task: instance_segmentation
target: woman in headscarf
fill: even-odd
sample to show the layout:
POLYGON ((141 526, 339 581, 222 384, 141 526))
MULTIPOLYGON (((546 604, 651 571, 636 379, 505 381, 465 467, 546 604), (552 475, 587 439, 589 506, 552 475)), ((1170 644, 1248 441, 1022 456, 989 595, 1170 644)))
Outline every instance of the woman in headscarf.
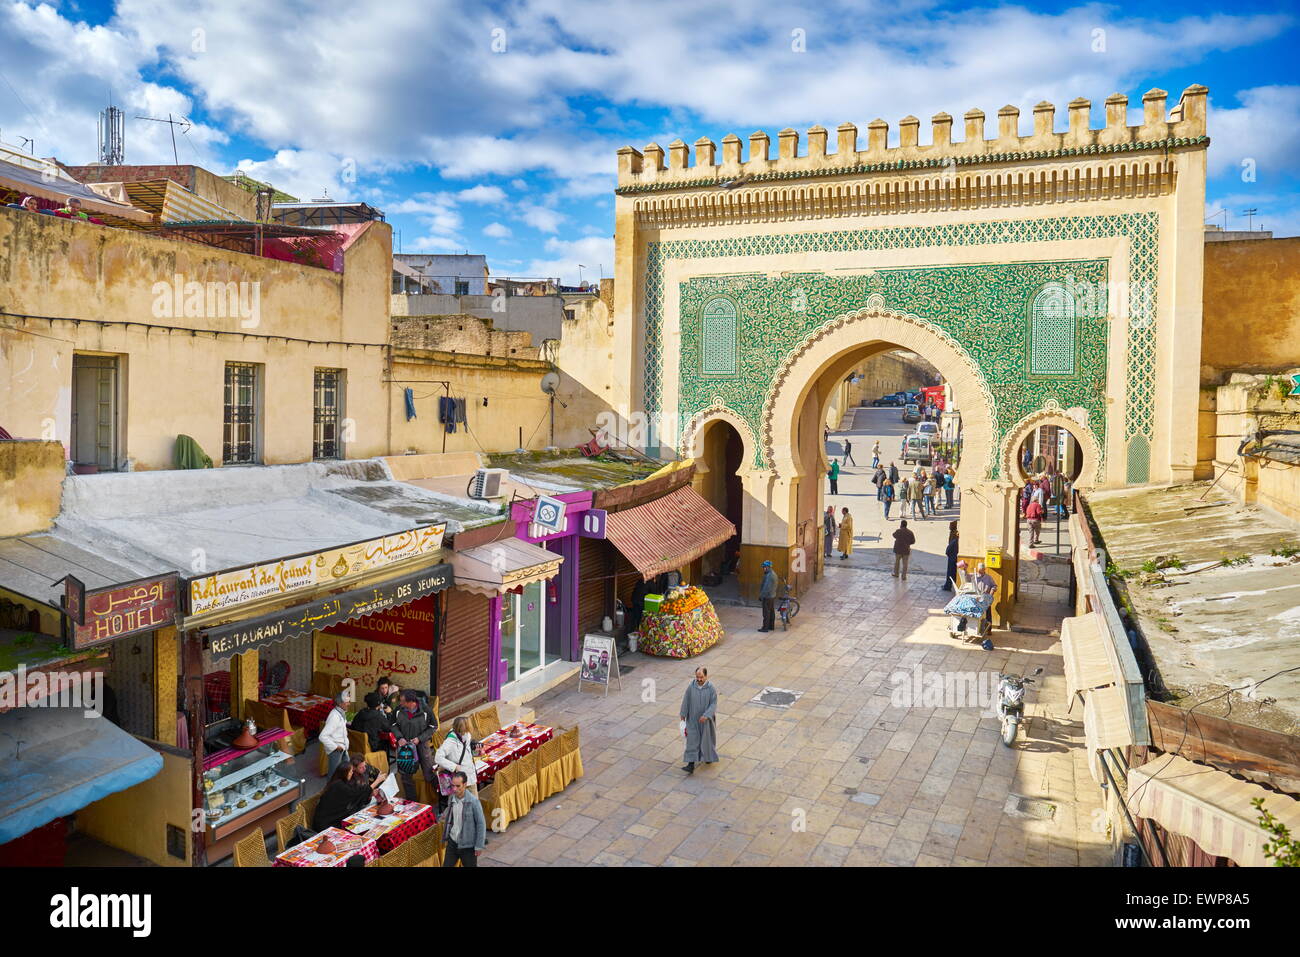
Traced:
POLYGON ((941 590, 952 591, 956 589, 959 540, 958 529, 958 521, 950 521, 949 538, 946 549, 947 566, 946 573, 946 580, 941 590))
POLYGON ((842 511, 842 518, 840 523, 838 547, 843 561, 853 551, 853 521, 848 508, 844 507, 842 511))

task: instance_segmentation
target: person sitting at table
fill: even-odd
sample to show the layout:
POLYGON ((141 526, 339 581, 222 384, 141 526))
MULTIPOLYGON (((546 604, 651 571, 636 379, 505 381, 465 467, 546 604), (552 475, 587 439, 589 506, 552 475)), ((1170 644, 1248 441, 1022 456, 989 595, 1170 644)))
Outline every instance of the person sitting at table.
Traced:
POLYGON ((452 729, 447 735, 434 757, 439 769, 447 775, 453 775, 459 771, 465 775, 468 789, 477 795, 476 776, 474 758, 476 746, 472 739, 472 730, 469 718, 463 715, 454 720, 452 729))
MULTIPOLYGON (((414 747, 424 779, 431 785, 435 785, 432 741, 438 724, 420 704, 419 697, 413 690, 402 691, 402 708, 396 712, 393 721, 393 731, 396 735, 398 747, 409 744, 414 747)), ((413 774, 399 772, 404 795, 412 800, 416 798, 413 774)))
POLYGON ((377 788, 387 776, 366 764, 362 758, 353 756, 338 768, 322 793, 310 822, 313 832, 318 833, 331 827, 337 827, 346 818, 365 808, 378 793, 377 788))
POLYGON ((319 731, 319 745, 326 754, 328 759, 327 776, 332 776, 339 765, 347 756, 349 744, 347 733, 346 707, 349 702, 343 691, 334 698, 334 705, 319 731))
POLYGON ((370 751, 387 751, 387 743, 381 736, 392 731, 392 720, 382 709, 382 698, 378 692, 369 692, 364 697, 365 706, 354 717, 350 726, 353 731, 361 732, 367 735, 370 751))
POLYGON ((391 719, 401 707, 400 689, 387 675, 378 679, 376 691, 381 699, 381 710, 391 719))

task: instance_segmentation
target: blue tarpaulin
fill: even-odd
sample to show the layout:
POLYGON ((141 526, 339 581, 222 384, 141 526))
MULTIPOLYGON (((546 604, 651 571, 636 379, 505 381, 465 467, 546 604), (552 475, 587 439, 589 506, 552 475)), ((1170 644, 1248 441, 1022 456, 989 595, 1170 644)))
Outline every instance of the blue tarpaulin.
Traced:
POLYGON ((0 845, 58 818, 64 817, 104 797, 143 782, 162 771, 162 755, 102 717, 78 708, 19 707, 0 715, 0 740, 5 741, 5 760, 0 763, 0 845))

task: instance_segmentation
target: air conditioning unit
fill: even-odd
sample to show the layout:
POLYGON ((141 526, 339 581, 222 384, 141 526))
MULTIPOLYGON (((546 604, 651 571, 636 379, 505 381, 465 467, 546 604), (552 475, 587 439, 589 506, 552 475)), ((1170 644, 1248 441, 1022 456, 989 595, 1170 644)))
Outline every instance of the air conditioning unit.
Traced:
POLYGON ((505 497, 501 489, 502 483, 508 475, 508 470, 497 468, 478 469, 475 473, 470 486, 470 497, 477 499, 492 499, 505 497))

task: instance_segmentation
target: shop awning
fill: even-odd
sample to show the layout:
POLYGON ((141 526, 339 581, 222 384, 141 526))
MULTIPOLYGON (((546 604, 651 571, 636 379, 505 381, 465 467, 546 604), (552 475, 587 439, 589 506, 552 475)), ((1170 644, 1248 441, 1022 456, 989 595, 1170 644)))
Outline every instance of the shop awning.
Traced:
POLYGON ((106 796, 131 787, 156 775, 163 767, 162 755, 102 717, 78 708, 18 708, 0 715, 0 738, 13 744, 0 764, 0 845, 52 821, 70 814, 106 796))
POLYGON ((605 536, 646 579, 681 567, 727 541, 736 533, 736 527, 690 486, 682 486, 669 494, 648 503, 608 515, 605 536))
POLYGON ((1242 866, 1272 866, 1272 861, 1263 855, 1262 845, 1272 837, 1258 826, 1259 812, 1250 804, 1253 799, 1262 797, 1265 807, 1295 834, 1300 832, 1300 802, 1251 783, 1239 780, 1225 772, 1166 753, 1146 764, 1128 769, 1128 802, 1133 814, 1156 821, 1168 831, 1188 837, 1208 854, 1228 858, 1242 866))
POLYGON ((80 199, 86 214, 98 217, 108 215, 135 222, 148 223, 153 219, 148 213, 106 198, 87 186, 72 179, 60 171, 53 177, 44 174, 48 171, 30 168, 0 159, 0 185, 27 194, 58 202, 66 201, 70 196, 80 199))
POLYGON ((490 596, 494 596, 556 575, 563 560, 562 556, 516 538, 505 538, 499 541, 473 547, 453 554, 452 565, 455 570, 456 586, 465 591, 490 596))
POLYGON ((452 567, 443 563, 377 584, 354 589, 304 604, 299 604, 252 619, 201 629, 210 644, 211 660, 216 664, 242 653, 287 639, 299 637, 335 624, 381 612, 448 588, 452 583, 452 567))
POLYGON ((1072 702, 1078 692, 1110 685, 1116 682, 1113 668, 1105 646, 1102 630, 1103 624, 1098 614, 1091 613, 1063 619, 1061 634, 1063 662, 1068 695, 1072 702))

